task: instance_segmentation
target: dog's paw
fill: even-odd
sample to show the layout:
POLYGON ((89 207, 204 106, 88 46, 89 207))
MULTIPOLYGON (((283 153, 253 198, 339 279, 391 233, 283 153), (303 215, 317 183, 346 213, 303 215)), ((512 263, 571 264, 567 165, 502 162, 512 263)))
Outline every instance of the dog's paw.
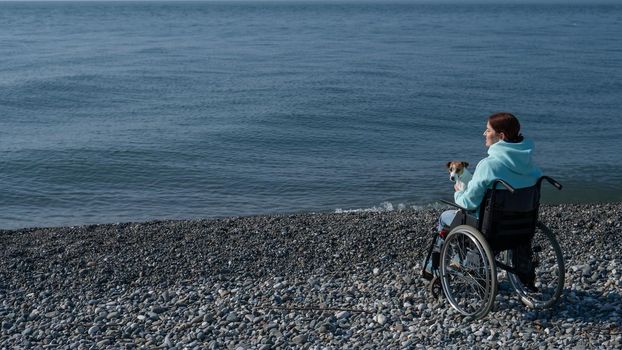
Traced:
POLYGON ((463 182, 459 181, 456 184, 459 191, 464 191, 466 188, 465 184, 463 182))

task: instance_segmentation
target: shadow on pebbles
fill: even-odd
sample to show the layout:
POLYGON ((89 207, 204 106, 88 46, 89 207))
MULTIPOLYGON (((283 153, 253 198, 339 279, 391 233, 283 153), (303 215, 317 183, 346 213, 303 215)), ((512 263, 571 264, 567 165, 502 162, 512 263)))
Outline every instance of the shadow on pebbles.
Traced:
POLYGON ((443 299, 434 299, 427 292, 427 282, 420 277, 421 263, 440 209, 338 214, 327 213, 245 217, 210 220, 168 221, 0 231, 0 348, 68 348, 73 349, 118 348, 261 349, 294 348, 306 349, 467 348, 547 349, 552 348, 622 348, 622 245, 622 204, 543 206, 540 218, 556 232, 566 259, 566 285, 560 304, 554 310, 534 311, 522 305, 505 280, 501 280, 495 307, 483 320, 467 321, 443 299))

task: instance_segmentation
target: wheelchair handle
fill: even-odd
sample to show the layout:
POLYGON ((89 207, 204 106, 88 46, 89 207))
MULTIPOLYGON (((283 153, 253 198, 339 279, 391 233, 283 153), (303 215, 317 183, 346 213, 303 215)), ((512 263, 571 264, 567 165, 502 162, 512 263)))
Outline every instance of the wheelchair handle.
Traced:
POLYGON ((508 183, 501 179, 496 179, 493 183, 492 189, 496 189, 498 183, 501 183, 509 192, 513 194, 515 191, 515 189, 510 185, 508 183))
POLYGON ((560 190, 564 187, 561 184, 554 179, 548 176, 543 176, 538 180, 538 184, 539 186, 543 179, 547 180, 549 183, 559 190, 560 190))

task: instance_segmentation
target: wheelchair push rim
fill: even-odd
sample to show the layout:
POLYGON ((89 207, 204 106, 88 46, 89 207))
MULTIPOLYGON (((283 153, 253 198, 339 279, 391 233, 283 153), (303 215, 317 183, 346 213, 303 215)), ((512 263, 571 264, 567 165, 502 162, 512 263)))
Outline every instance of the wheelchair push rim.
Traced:
POLYGON ((453 229, 447 237, 443 245, 440 262, 441 283, 445 296, 455 310, 466 316, 476 319, 483 317, 490 311, 495 299, 497 288, 497 276, 493 253, 483 236, 478 230, 466 225, 462 225, 453 229))
MULTIPOLYGON (((542 222, 538 221, 536 231, 532 243, 533 260, 536 266, 535 271, 536 276, 535 283, 536 290, 531 290, 524 286, 517 275, 507 272, 508 279, 521 300, 526 306, 536 309, 549 308, 555 306, 559 300, 563 290, 565 279, 565 266, 561 249, 552 231, 546 226, 542 222)), ((512 252, 508 250, 504 254, 504 263, 511 266, 512 260, 512 252)))

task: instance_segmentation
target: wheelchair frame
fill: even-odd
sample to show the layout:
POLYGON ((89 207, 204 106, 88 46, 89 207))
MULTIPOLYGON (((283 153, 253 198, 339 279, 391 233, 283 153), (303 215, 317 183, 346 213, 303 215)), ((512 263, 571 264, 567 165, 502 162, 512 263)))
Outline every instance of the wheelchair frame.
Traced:
MULTIPOLYGON (((440 251, 434 251, 438 234, 434 233, 432 242, 429 247, 422 271, 423 277, 430 280, 429 290, 434 297, 443 294, 454 308, 464 315, 475 319, 483 317, 490 311, 497 293, 497 267, 505 271, 510 283, 524 304, 532 308, 543 308, 552 307, 557 303, 562 292, 565 278, 565 268, 561 249, 552 231, 538 220, 541 184, 545 179, 560 191, 563 186, 549 176, 541 176, 534 186, 517 190, 501 179, 494 180, 480 206, 480 220, 470 215, 467 209, 448 201, 441 201, 459 209, 458 210, 440 251), (554 281, 537 282, 546 287, 546 293, 537 289, 534 279, 533 285, 526 285, 522 280, 525 275, 525 271, 514 266, 514 262, 527 259, 534 272, 540 261, 534 260, 532 256, 513 255, 521 247, 528 247, 530 255, 535 252, 537 258, 541 252, 545 243, 551 256, 548 260, 555 260, 556 265, 548 269, 558 271, 554 281), (497 196, 500 191, 504 192, 501 206, 526 206, 529 210, 515 211, 504 211, 504 207, 496 208, 497 196), (500 216, 504 219, 508 212, 510 225, 501 226, 504 221, 495 217, 500 216), (432 270, 429 274, 425 268, 432 259, 432 270), (533 245, 534 235, 537 235, 537 243, 533 245), (504 232, 512 233, 503 239, 504 232), (499 189, 497 185, 502 185, 507 190, 499 189), (455 286, 465 284, 463 289, 455 286), (522 203, 521 199, 532 203, 522 203), (470 296, 469 291, 477 296, 470 296), (497 260, 498 254, 502 261, 497 260)), ((547 276, 548 272, 542 272, 542 279, 547 276)))

